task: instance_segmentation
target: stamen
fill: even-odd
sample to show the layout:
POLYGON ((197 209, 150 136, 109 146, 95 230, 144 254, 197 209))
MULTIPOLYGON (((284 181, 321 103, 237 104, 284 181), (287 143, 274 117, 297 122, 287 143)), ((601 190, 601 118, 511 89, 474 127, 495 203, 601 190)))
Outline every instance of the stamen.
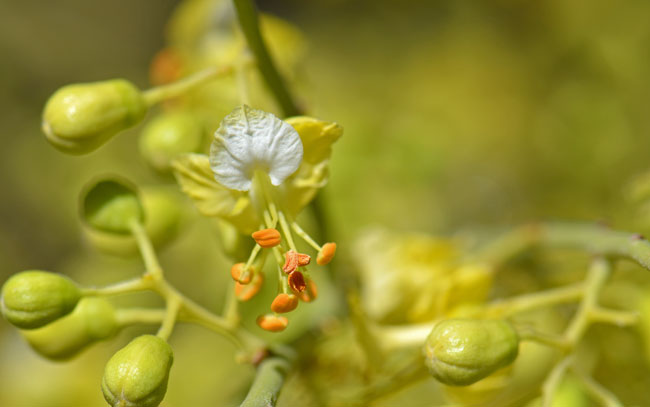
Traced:
POLYGON ((276 246, 280 244, 281 238, 280 232, 273 228, 269 228, 265 229, 259 230, 252 234, 252 236, 255 240, 257 244, 263 248, 271 248, 276 246))
POLYGON ((251 268, 244 268, 245 264, 242 262, 234 264, 231 268, 231 276, 233 280, 243 285, 250 284, 254 270, 251 268))
POLYGON ((262 273, 260 272, 255 274, 251 282, 246 285, 238 283, 239 282, 235 283, 235 294, 237 298, 241 301, 247 301, 254 297, 260 290, 262 286, 264 278, 262 273))
POLYGON ((286 328, 288 324, 288 320, 286 317, 269 314, 257 317, 257 321, 258 326, 263 329, 272 332, 277 332, 282 331, 286 328))
POLYGON ((289 227, 285 216, 283 212, 279 211, 281 212, 278 212, 279 222, 284 234, 287 241, 291 250, 297 251, 297 249, 292 236, 291 231, 289 227))
POLYGON ((271 311, 278 313, 286 313, 294 310, 298 305, 298 299, 295 295, 291 294, 281 293, 276 296, 271 305, 271 311))
POLYGON ((329 263, 333 258, 335 254, 337 248, 336 243, 326 243, 319 252, 317 256, 317 265, 325 265, 329 263))
POLYGON ((249 269, 251 265, 257 256, 261 249, 261 247, 260 245, 256 245, 251 252, 250 256, 245 265, 245 269, 249 269))
POLYGON ((317 287, 315 283, 312 279, 306 279, 306 288, 303 292, 294 291, 295 295, 303 302, 310 302, 314 301, 317 297, 318 293, 317 291, 317 287))
POLYGON ((309 264, 311 260, 310 256, 306 254, 299 253, 293 250, 290 250, 285 253, 285 262, 283 266, 283 271, 288 274, 293 273, 298 267, 305 266, 309 264))
POLYGON ((295 292, 300 293, 306 289, 306 285, 303 274, 298 271, 294 271, 289 275, 288 280, 289 287, 295 292))
POLYGON ((310 236, 295 222, 294 221, 291 225, 292 227, 296 233, 298 235, 306 242, 316 250, 319 251, 322 249, 320 245, 310 236))

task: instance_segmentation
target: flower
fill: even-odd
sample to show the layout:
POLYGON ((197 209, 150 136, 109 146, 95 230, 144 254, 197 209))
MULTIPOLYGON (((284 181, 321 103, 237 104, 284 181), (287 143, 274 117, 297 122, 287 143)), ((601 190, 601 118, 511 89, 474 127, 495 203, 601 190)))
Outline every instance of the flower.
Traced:
POLYGON ((361 287, 361 303, 366 314, 378 323, 397 324, 423 322, 450 315, 464 307, 485 301, 492 285, 494 268, 488 263, 464 260, 461 256, 462 248, 458 241, 419 234, 400 234, 381 229, 368 230, 360 237, 354 246, 352 252, 358 265, 361 287))
MULTIPOLYGON (((229 222, 243 234, 251 234, 256 243, 247 261, 238 266, 238 270, 246 270, 253 274, 252 279, 243 279, 237 274, 237 292, 253 292, 248 299, 260 289, 245 290, 246 283, 260 281, 254 277, 260 274, 269 252, 273 253, 280 281, 279 294, 291 295, 294 290, 300 292, 314 285, 306 268, 312 257, 298 251, 294 238, 301 238, 321 256, 320 265, 325 265, 334 255, 336 244, 327 242, 323 247, 304 231, 294 219, 328 181, 328 165, 332 145, 343 133, 339 125, 308 117, 294 117, 283 121, 272 114, 243 105, 235 109, 223 119, 214 136, 209 157, 199 154, 182 155, 173 162, 174 173, 182 189, 194 202, 200 212, 206 216, 219 217, 229 222)), ((303 301, 316 299, 314 296, 299 296, 303 301)))

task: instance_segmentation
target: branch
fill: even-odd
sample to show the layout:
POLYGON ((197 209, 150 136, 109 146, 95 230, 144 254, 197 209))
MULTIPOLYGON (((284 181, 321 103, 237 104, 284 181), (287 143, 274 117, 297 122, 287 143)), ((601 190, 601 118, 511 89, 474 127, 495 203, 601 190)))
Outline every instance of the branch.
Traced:
POLYGON ((257 369, 257 373, 253 383, 245 399, 239 407, 273 407, 275 406, 289 370, 290 365, 285 358, 275 356, 264 360, 257 369))
POLYGON ((258 16, 253 0, 233 0, 239 23, 251 51, 255 57, 258 68, 266 84, 283 111, 285 117, 299 115, 301 113, 284 82, 271 57, 261 35, 258 16))

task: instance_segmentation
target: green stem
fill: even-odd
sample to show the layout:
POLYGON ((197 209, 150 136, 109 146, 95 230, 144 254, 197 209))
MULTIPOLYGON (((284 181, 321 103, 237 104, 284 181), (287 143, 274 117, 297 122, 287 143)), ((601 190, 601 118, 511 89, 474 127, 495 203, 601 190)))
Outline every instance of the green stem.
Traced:
POLYGON ((85 296, 106 296, 117 295, 148 290, 152 289, 153 283, 151 279, 147 279, 141 277, 121 282, 104 287, 91 287, 82 289, 82 294, 85 296))
POLYGON ((639 314, 636 312, 616 310, 597 307, 589 311, 589 319, 594 323, 603 323, 615 325, 621 327, 631 326, 636 325, 639 321, 639 314))
POLYGON ((228 74, 232 71, 232 67, 211 67, 191 75, 173 83, 149 89, 143 92, 143 97, 147 105, 151 106, 165 100, 180 96, 185 93, 203 84, 221 76, 228 74))
POLYGON ((508 317, 518 313, 559 304, 573 302, 578 300, 582 297, 585 290, 585 285, 581 283, 550 289, 543 291, 495 301, 486 305, 485 309, 481 310, 481 314, 493 317, 508 317))
POLYGON ((160 324, 164 319, 166 311, 162 309, 134 308, 128 308, 124 309, 116 309, 116 319, 119 326, 123 327, 136 324, 160 324))
POLYGON ((167 305, 164 317, 160 328, 157 334, 157 336, 165 340, 167 340, 171 334, 174 328, 177 318, 179 310, 183 302, 183 298, 179 295, 173 295, 167 299, 167 305))
POLYGON ((583 250, 598 255, 627 258, 633 260, 643 267, 650 270, 650 242, 637 234, 615 231, 599 225, 584 223, 540 223, 527 225, 518 228, 501 236, 477 252, 474 257, 497 265, 506 261, 520 252, 533 246, 538 246, 552 248, 569 248, 583 250))
POLYGON ((155 279, 159 279, 163 277, 163 271, 160 265, 152 243, 151 242, 143 225, 139 222, 136 221, 131 224, 131 230, 132 234, 136 240, 139 249, 143 260, 145 264, 146 273, 150 275, 155 279))
POLYGON ((517 327, 517 332, 519 336, 523 340, 532 341, 541 344, 559 349, 563 351, 570 349, 570 345, 563 336, 551 334, 540 332, 531 328, 525 327, 517 327))
POLYGON ((245 399, 239 407, 274 407, 276 404, 290 368, 289 362, 285 359, 281 357, 270 357, 261 362, 257 369, 257 373, 253 383, 245 399))
POLYGON ((607 407, 623 407, 622 402, 610 391, 597 382, 591 377, 576 369, 572 369, 575 376, 580 380, 583 385, 585 390, 589 393, 592 398, 600 403, 600 405, 607 407))
POLYGON ((250 49, 256 59, 258 68, 266 84, 282 110, 285 117, 299 115, 301 113, 285 84, 270 55, 262 37, 259 26, 259 21, 255 5, 252 0, 233 0, 240 26, 250 49))
POLYGON ((588 272, 586 283, 585 294, 576 314, 571 321, 565 332, 565 338, 570 344, 575 345, 582 337, 591 322, 590 314, 597 306, 598 297, 607 279, 611 273, 611 268, 610 264, 607 260, 600 258, 596 258, 593 262, 588 272))
POLYGON ((542 385, 542 407, 551 407, 555 393, 563 378, 567 370, 573 361, 573 355, 566 355, 559 363, 555 365, 542 385))

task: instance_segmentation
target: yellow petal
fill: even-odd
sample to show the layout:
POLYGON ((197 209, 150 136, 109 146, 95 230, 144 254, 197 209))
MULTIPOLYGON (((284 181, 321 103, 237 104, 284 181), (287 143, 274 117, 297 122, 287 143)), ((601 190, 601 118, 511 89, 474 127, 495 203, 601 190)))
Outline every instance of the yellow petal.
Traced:
POLYGON ((342 136, 343 128, 336 123, 328 122, 309 117, 300 116, 286 119, 286 122, 293 126, 300 136, 303 146, 304 153, 303 158, 303 162, 314 164, 327 160, 331 154, 331 145, 342 136))
POLYGON ((295 215, 313 199, 318 189, 326 185, 329 176, 328 163, 332 150, 331 145, 342 136, 343 128, 335 123, 323 121, 309 117, 300 116, 290 118, 285 120, 299 133, 303 146, 303 160, 297 171, 285 181, 284 185, 288 210, 295 215))
POLYGON ((185 154, 174 160, 172 165, 175 176, 184 193, 188 195, 193 201, 200 213, 206 216, 219 217, 232 223, 240 232, 248 234, 256 230, 260 222, 246 193, 227 189, 216 182, 211 169, 209 159, 206 155, 198 154, 185 154))

